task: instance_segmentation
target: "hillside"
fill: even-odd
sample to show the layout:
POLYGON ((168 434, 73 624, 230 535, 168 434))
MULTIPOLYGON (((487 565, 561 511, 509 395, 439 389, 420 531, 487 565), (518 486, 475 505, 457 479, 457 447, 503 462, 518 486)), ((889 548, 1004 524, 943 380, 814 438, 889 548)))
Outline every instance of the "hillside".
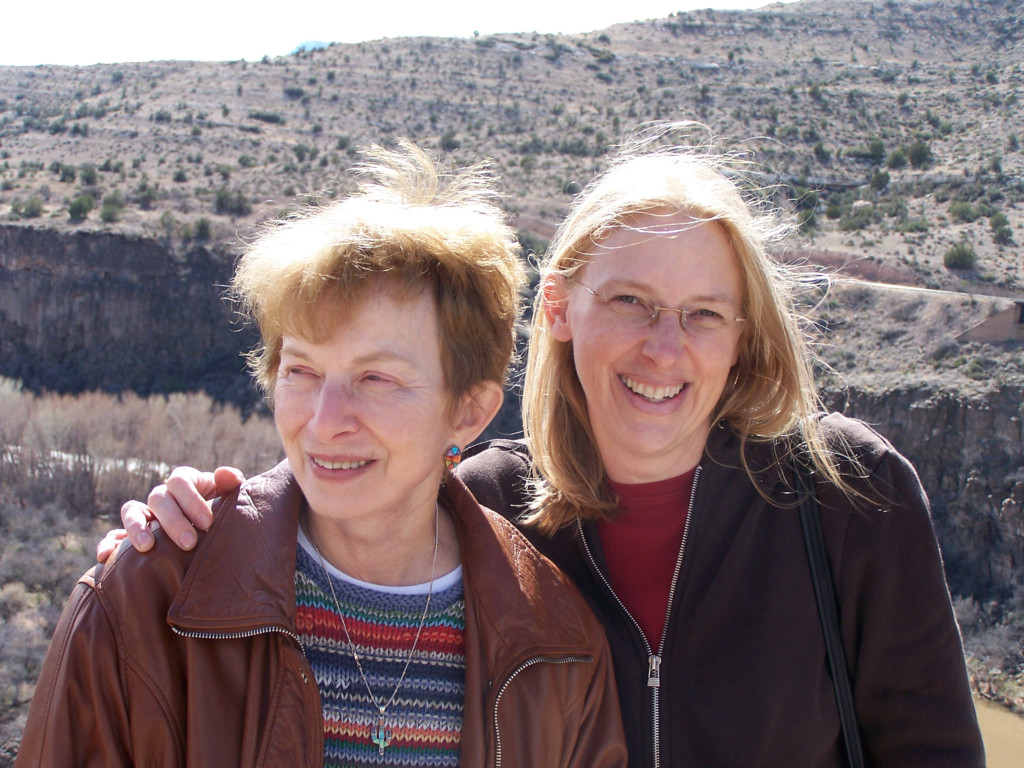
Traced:
POLYGON ((572 36, 513 34, 465 39, 413 38, 334 46, 261 61, 132 63, 81 67, 0 67, 0 211, 18 224, 80 230, 112 229, 188 243, 193 240, 234 241, 261 220, 307 201, 310 193, 334 194, 359 145, 403 137, 452 151, 459 162, 494 157, 517 224, 532 245, 549 238, 573 192, 601 166, 603 154, 630 126, 653 119, 695 119, 748 146, 803 197, 809 242, 833 264, 863 259, 899 265, 913 282, 949 289, 982 282, 987 291, 1020 291, 1024 277, 1015 244, 1024 231, 1018 203, 1024 193, 1024 155, 1021 151, 1024 10, 1012 0, 932 0, 925 2, 810 0, 746 12, 698 11, 572 36), (965 238, 980 257, 975 271, 952 273, 941 264, 947 248, 965 238), (96 206, 82 218, 69 218, 69 204, 88 194, 96 206), (1003 233, 997 236, 988 219, 1004 213, 1003 233))

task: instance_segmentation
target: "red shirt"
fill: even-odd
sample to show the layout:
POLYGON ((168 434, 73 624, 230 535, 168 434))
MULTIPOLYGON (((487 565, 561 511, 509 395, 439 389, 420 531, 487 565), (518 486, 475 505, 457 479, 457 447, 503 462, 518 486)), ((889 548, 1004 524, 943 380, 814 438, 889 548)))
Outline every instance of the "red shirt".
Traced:
POLYGON ((670 587, 686 523, 695 470, 691 470, 683 475, 657 482, 638 484, 623 484, 609 481, 609 486, 619 495, 619 516, 613 521, 600 521, 597 526, 611 585, 629 612, 638 622, 652 649, 656 652, 659 646, 667 613, 670 587))

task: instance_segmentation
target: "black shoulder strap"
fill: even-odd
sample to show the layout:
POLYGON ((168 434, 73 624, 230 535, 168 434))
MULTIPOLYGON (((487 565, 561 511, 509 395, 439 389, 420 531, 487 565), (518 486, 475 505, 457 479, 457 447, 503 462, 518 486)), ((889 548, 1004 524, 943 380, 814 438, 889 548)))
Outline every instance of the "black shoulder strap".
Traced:
POLYGON ((814 490, 813 476, 801 457, 795 460, 795 490, 799 500, 799 512, 824 639, 850 768, 864 768, 865 763, 845 656, 840 635, 837 603, 821 526, 819 507, 814 490))

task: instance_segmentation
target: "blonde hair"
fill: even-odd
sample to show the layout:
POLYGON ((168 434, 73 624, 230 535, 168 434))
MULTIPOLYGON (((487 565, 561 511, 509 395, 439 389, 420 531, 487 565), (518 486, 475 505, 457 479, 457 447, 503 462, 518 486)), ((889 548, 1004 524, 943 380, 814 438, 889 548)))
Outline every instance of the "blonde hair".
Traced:
MULTIPOLYGON (((822 409, 813 381, 810 351, 794 307, 794 290, 800 279, 794 272, 769 258, 768 245, 783 240, 790 230, 786 217, 772 204, 763 184, 746 184, 752 169, 739 156, 716 149, 705 126, 690 124, 649 126, 629 139, 607 169, 586 187, 552 240, 543 268, 545 276, 558 274, 570 279, 592 256, 595 244, 636 215, 647 212, 683 213, 698 221, 716 221, 727 235, 744 276, 743 325, 739 357, 712 416, 712 423, 726 422, 740 435, 745 468, 747 440, 770 440, 802 430, 816 471, 845 488, 812 414, 822 409)), ((523 395, 524 430, 531 447, 539 492, 530 521, 545 530, 553 531, 579 516, 592 519, 609 518, 617 503, 605 480, 605 469, 592 431, 584 392, 575 370, 571 343, 557 341, 549 331, 540 291, 535 309, 523 395)))
POLYGON ((504 384, 514 353, 521 290, 526 282, 518 242, 499 206, 492 176, 484 164, 445 174, 421 148, 403 140, 395 150, 373 147, 364 153, 368 159, 354 168, 358 182, 355 192, 343 199, 272 225, 247 248, 237 267, 231 287, 244 313, 258 324, 262 344, 249 355, 250 370, 266 396, 272 396, 284 335, 296 334, 319 342, 332 332, 348 307, 382 279, 395 280, 403 291, 427 290, 436 298, 446 385, 453 404, 485 379, 504 384))

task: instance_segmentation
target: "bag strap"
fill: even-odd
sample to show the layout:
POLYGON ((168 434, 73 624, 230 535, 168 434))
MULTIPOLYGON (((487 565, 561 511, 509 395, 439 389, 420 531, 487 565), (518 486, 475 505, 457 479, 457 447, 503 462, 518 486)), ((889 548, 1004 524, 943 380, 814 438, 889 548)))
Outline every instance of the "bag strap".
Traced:
POLYGON ((799 513, 810 566, 812 580, 827 653, 846 750, 850 768, 864 768, 865 763, 849 677, 840 633, 836 596, 821 526, 819 505, 815 494, 813 475, 801 457, 796 457, 795 491, 799 499, 799 513))

